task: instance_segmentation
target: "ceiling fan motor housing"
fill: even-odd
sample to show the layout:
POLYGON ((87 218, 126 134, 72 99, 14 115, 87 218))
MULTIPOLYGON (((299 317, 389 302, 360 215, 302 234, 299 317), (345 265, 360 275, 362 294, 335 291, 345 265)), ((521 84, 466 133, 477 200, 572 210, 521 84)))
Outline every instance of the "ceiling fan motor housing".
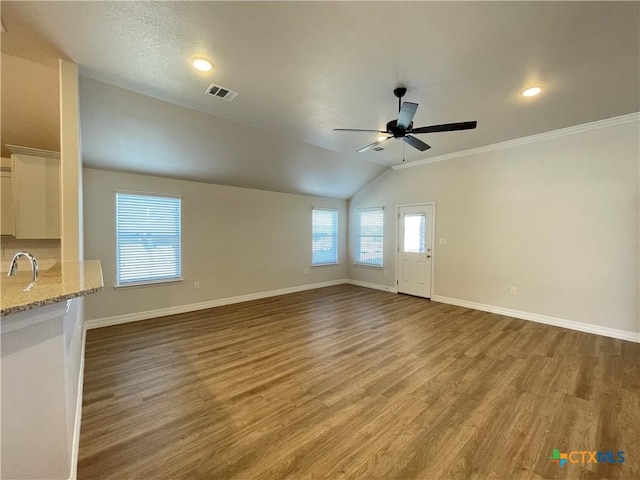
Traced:
POLYGON ((394 95, 399 98, 402 98, 406 93, 407 89, 404 87, 399 87, 395 89, 394 90, 394 95))
POLYGON ((397 127, 397 120, 392 120, 387 123, 386 129, 388 133, 393 135, 394 138, 401 138, 406 136, 407 130, 410 131, 413 127, 413 122, 411 122, 407 128, 403 128, 397 127))

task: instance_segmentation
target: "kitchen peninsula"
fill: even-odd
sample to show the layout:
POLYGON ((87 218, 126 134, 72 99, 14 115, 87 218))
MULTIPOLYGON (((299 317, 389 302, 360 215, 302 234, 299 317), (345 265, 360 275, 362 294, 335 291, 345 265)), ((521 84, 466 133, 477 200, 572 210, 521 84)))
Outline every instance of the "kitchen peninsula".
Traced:
POLYGON ((28 291, 24 290, 32 281, 32 272, 21 263, 16 276, 8 276, 2 271, 0 306, 1 310, 2 402, 1 420, 2 478, 24 479, 29 478, 75 478, 81 413, 84 343, 83 297, 103 289, 101 264, 98 260, 57 263, 47 270, 41 270, 36 283, 28 291))
MULTIPOLYGON (((41 271, 36 285, 30 291, 23 291, 30 281, 31 271, 23 270, 13 277, 3 276, 1 284, 0 315, 4 316, 13 313, 29 310, 47 305, 98 292, 103 288, 103 282, 100 262, 95 260, 88 261, 66 262, 56 264, 47 270, 41 271)), ((4 318, 2 326, 4 328, 4 318)))

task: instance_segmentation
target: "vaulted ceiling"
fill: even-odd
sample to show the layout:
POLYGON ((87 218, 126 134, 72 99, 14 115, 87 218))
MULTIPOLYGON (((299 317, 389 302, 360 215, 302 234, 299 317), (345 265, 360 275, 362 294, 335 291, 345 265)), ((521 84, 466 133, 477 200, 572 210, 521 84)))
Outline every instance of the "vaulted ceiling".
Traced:
MULTIPOLYGON (((348 197, 392 164, 417 160, 633 112, 640 111, 640 2, 117 2, 2 2, 3 52, 36 59, 54 52, 79 64, 84 86, 81 101, 91 131, 84 147, 86 165, 136 171, 289 192, 348 197), (196 110, 185 122, 213 127, 226 118, 226 133, 208 141, 190 133, 193 150, 172 165, 170 159, 160 166, 134 153, 142 150, 134 128, 144 129, 140 122, 125 122, 128 131, 113 121, 119 114, 113 103, 114 85, 153 98, 139 101, 179 119, 196 110), (476 130, 420 135, 433 148, 421 153, 398 140, 386 142, 381 152, 354 153, 377 138, 375 134, 334 132, 333 128, 382 128, 397 115, 397 100, 391 91, 401 84, 409 90, 404 100, 420 104, 414 119, 416 126, 472 120, 479 121, 476 130), (231 103, 205 95, 205 88, 213 82, 240 93, 231 103), (216 66, 211 73, 197 73, 188 62, 194 56, 208 56, 216 66), (529 99, 520 95, 522 89, 533 84, 544 87, 541 95, 529 99), (238 144, 238 152, 230 147, 211 154, 212 144, 238 144), (159 100, 179 106, 175 111, 150 104, 159 100), (110 110, 108 119, 98 117, 101 110, 110 110), (217 119, 204 120, 202 113, 217 119), (124 134, 132 143, 121 142, 124 134)), ((174 146, 161 128, 162 149, 180 151, 188 140, 177 132, 174 146)), ((135 113, 122 102, 122 115, 135 117, 135 113)), ((206 138, 208 127, 198 133, 206 138)))

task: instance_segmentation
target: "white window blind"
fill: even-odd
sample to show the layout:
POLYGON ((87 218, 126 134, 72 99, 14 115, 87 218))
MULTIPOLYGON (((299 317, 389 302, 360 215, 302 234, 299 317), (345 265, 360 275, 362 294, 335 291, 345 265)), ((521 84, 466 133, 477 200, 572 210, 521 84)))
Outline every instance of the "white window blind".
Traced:
POLYGON ((181 199, 175 197, 135 194, 116 192, 116 201, 117 286, 141 283, 149 283, 181 279, 181 199))
POLYGON ((355 209, 355 263, 360 264, 382 267, 383 263, 383 239, 384 211, 382 207, 375 207, 377 208, 355 209))
POLYGON ((321 209, 313 208, 312 213, 312 265, 321 265, 334 264, 338 263, 338 211, 331 209, 321 209))

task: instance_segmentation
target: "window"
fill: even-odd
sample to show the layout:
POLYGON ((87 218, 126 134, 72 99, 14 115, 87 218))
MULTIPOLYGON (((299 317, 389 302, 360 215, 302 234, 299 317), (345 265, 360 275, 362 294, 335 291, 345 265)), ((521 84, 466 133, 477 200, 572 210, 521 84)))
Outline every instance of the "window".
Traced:
POLYGON ((338 211, 333 209, 323 209, 313 208, 312 213, 312 265, 317 265, 338 264, 338 211))
POLYGON ((383 263, 383 214, 384 212, 382 207, 375 207, 377 208, 355 209, 355 233, 356 237, 355 242, 355 263, 358 264, 382 267, 383 263))
POLYGON ((176 197, 116 192, 116 226, 117 286, 181 280, 181 199, 176 197))
POLYGON ((403 242, 403 253, 415 253, 422 254, 426 253, 425 232, 426 215, 423 213, 406 213, 403 217, 404 221, 403 242))

